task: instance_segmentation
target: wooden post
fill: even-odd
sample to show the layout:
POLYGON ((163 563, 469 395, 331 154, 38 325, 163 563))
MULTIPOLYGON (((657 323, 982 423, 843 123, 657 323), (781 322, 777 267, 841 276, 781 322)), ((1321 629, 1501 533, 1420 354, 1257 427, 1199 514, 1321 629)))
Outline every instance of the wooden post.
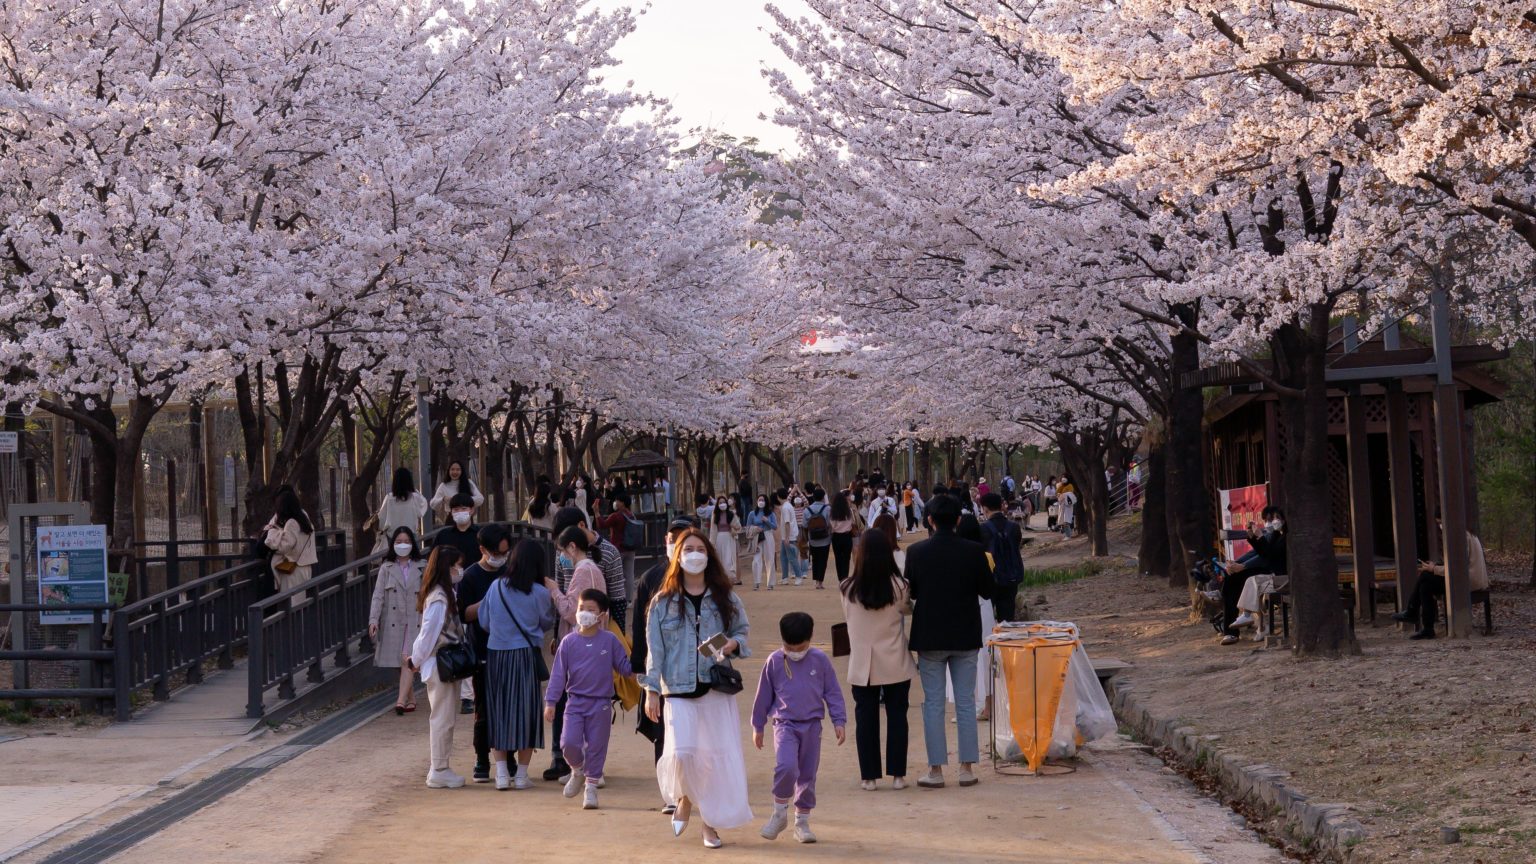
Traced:
MULTIPOLYGON (((218 513, 218 483, 221 465, 216 453, 214 428, 215 410, 206 404, 202 407, 202 447, 203 535, 205 542, 205 554, 216 554, 218 545, 214 541, 218 538, 219 526, 218 513)), ((232 524, 232 536, 235 528, 232 524)))
POLYGON ((178 540, 179 536, 178 526, 179 518, 178 501, 177 464, 175 458, 167 458, 166 465, 167 509, 167 530, 165 576, 167 589, 178 586, 180 573, 178 540))
POLYGON ((1418 554, 1416 533, 1410 437, 1407 396, 1399 381, 1388 382, 1386 398, 1394 548, 1398 610, 1406 608, 1407 592, 1412 590, 1416 578, 1418 554))
POLYGON ((1438 288, 1431 293, 1433 343, 1437 373, 1434 395, 1436 440, 1439 467, 1438 482, 1442 515, 1448 630, 1451 638, 1467 638, 1471 631, 1471 610, 1468 565, 1464 452, 1462 440, 1463 424, 1460 395, 1452 375, 1449 326, 1448 298, 1444 288, 1438 288))
POLYGON ((145 481, 145 468, 142 456, 138 456, 130 463, 119 462, 118 471, 133 471, 133 523, 134 539, 140 542, 146 540, 145 521, 146 510, 144 485, 145 481))
POLYGON ((58 503, 70 500, 70 495, 67 487, 68 474, 66 467, 68 449, 65 444, 65 419, 54 414, 51 424, 51 440, 53 500, 58 503))
POLYGON ((1345 398, 1346 426, 1346 443, 1350 497, 1351 535, 1356 586, 1356 614, 1361 621, 1374 620, 1375 606, 1375 559, 1372 502, 1372 481, 1369 475, 1369 457, 1368 436, 1366 432, 1365 397, 1359 393, 1359 387, 1352 387, 1345 398))

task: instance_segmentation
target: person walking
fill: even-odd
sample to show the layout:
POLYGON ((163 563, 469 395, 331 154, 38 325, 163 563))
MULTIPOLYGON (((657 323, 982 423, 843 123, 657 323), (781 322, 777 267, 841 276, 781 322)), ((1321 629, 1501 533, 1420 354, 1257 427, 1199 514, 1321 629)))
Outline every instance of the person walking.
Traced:
POLYGON ((505 574, 511 547, 511 536, 504 526, 494 523, 482 527, 478 535, 480 558, 465 568, 457 588, 456 607, 474 645, 479 663, 471 678, 474 704, 473 743, 476 760, 472 775, 475 783, 490 783, 489 707, 486 681, 489 634, 486 628, 467 614, 468 607, 479 603, 495 583, 505 574))
POLYGON ((849 577, 851 557, 853 549, 856 511, 850 502, 848 492, 839 490, 833 498, 829 510, 831 534, 830 546, 839 586, 849 577))
POLYGON ((647 615, 647 663, 641 683, 646 691, 645 714, 654 722, 664 722, 665 747, 656 769, 662 797, 676 808, 672 822, 674 836, 682 835, 696 806, 703 823, 703 842, 708 849, 722 846, 718 831, 752 822, 740 736, 740 715, 735 695, 742 688, 740 674, 729 668, 729 659, 751 656, 747 643, 749 627, 746 613, 705 534, 691 527, 678 537, 675 553, 647 615))
POLYGON ((537 542, 524 538, 513 548, 505 574, 493 582, 482 599, 466 609, 466 615, 489 634, 486 678, 489 719, 488 739, 494 764, 496 789, 526 790, 533 785, 527 774, 533 750, 544 747, 540 686, 547 673, 541 656, 544 634, 556 625, 557 615, 545 575, 544 553, 537 542), (508 771, 509 754, 516 754, 515 775, 508 771))
POLYGON ((419 534, 422 528, 422 521, 429 510, 429 501, 416 490, 413 475, 409 469, 402 467, 394 471, 391 494, 384 499, 376 516, 381 534, 375 552, 384 551, 395 529, 404 526, 419 534))
POLYGON ((812 565, 812 579, 817 589, 823 589, 829 557, 834 539, 831 508, 826 501, 826 491, 818 486, 811 492, 811 502, 805 507, 804 534, 812 565))
POLYGON ((1014 621, 1017 593, 1025 575, 1021 553, 1022 533, 1018 525, 1007 517, 1003 511, 1005 505, 1001 496, 995 492, 982 496, 980 504, 984 518, 980 525, 983 537, 983 545, 992 556, 994 564, 993 576, 997 584, 997 593, 992 599, 995 622, 1014 621))
MULTIPOLYGON (((699 527, 699 523, 684 517, 672 521, 665 539, 664 556, 638 579, 634 601, 633 639, 630 662, 637 675, 645 669, 649 651, 647 639, 647 618, 651 600, 659 590, 667 570, 677 554, 677 542, 684 532, 699 527)), ((658 721, 653 721, 641 711, 636 731, 654 743, 654 761, 659 762, 664 748, 664 726, 658 721)), ((671 813, 676 804, 664 802, 663 813, 671 813)), ((665 713, 664 699, 661 711, 665 713)))
POLYGON ((417 635, 419 609, 414 608, 420 593, 422 573, 421 557, 413 531, 403 526, 396 529, 391 540, 391 546, 376 575, 370 607, 368 633, 375 644, 374 665, 379 668, 399 668, 399 684, 395 711, 398 716, 416 710, 413 694, 413 672, 404 661, 417 635))
POLYGON ((736 538, 742 527, 733 503, 729 497, 722 495, 716 499, 713 507, 706 510, 706 516, 701 525, 707 525, 711 542, 714 546, 728 577, 733 585, 741 585, 742 581, 738 569, 738 546, 736 538))
POLYGON ((461 552, 461 560, 470 561, 477 560, 479 556, 478 534, 479 526, 473 522, 473 512, 476 505, 472 496, 465 493, 456 493, 449 500, 449 515, 448 526, 436 535, 433 541, 433 546, 452 545, 461 552))
POLYGON ((472 509, 476 509, 483 504, 485 498, 476 485, 468 476, 461 461, 456 459, 449 463, 445 478, 439 485, 429 503, 430 508, 438 517, 440 521, 446 522, 451 518, 452 500, 456 495, 463 494, 469 495, 472 501, 472 509))
POLYGON ((461 788, 466 779, 450 770, 450 758, 456 721, 460 682, 443 681, 438 673, 436 651, 443 646, 468 639, 455 603, 455 574, 461 562, 460 552, 452 546, 435 547, 427 560, 416 603, 420 621, 406 661, 407 669, 419 672, 426 688, 429 705, 429 743, 430 765, 425 784, 430 788, 461 788))
POLYGON ((627 542, 626 536, 631 525, 640 525, 630 507, 631 502, 628 495, 619 495, 612 500, 612 511, 608 516, 598 518, 596 524, 599 529, 606 531, 611 544, 618 550, 622 569, 624 589, 616 594, 621 600, 632 594, 635 577, 635 564, 638 547, 627 542))
POLYGON ((557 581, 551 579, 550 593, 560 618, 555 635, 557 642, 577 626, 577 613, 582 593, 589 589, 601 592, 606 596, 605 577, 600 568, 591 558, 593 544, 587 532, 579 525, 572 525, 564 530, 557 539, 557 566, 569 570, 572 574, 566 586, 562 588, 557 581))
POLYGON ((955 532, 961 513, 961 503, 949 495, 935 497, 929 502, 927 517, 932 536, 907 549, 905 573, 915 605, 909 647, 918 653, 918 664, 924 692, 923 719, 929 770, 917 783, 925 788, 942 788, 945 784, 943 768, 948 762, 945 723, 945 676, 947 672, 953 682, 956 707, 960 786, 976 785, 974 765, 979 759, 979 749, 975 695, 978 650, 981 646, 981 620, 978 598, 990 599, 996 591, 984 550, 980 544, 961 539, 955 532))
POLYGON ((274 515, 264 527, 263 544, 274 553, 269 561, 279 593, 284 592, 303 584, 311 579, 313 566, 318 563, 313 524, 300 504, 297 494, 290 486, 284 485, 279 490, 276 498, 274 515))
POLYGON ((918 524, 916 510, 916 491, 913 483, 907 481, 902 488, 901 501, 903 512, 905 516, 905 531, 910 532, 916 530, 918 524))
POLYGON ((839 585, 851 652, 848 663, 848 676, 855 704, 855 733, 862 789, 874 792, 883 773, 891 776, 894 790, 906 788, 909 696, 911 680, 918 672, 907 643, 904 616, 908 614, 909 588, 896 563, 894 552, 884 532, 869 530, 862 537, 853 575, 839 585), (879 717, 883 705, 887 730, 884 769, 882 773, 879 717))
POLYGON ((803 582, 803 573, 797 547, 799 528, 789 490, 781 487, 773 496, 776 503, 775 517, 779 547, 779 571, 781 580, 787 585, 792 578, 797 586, 803 582))
POLYGON ((753 589, 757 591, 763 582, 767 581, 767 590, 773 590, 776 579, 776 563, 779 553, 777 538, 778 523, 770 506, 768 497, 764 495, 757 499, 756 508, 749 514, 747 524, 749 532, 756 543, 756 552, 753 558, 753 589))
POLYGON ((553 490, 548 480, 542 480, 536 485, 534 495, 527 506, 523 515, 523 520, 531 525, 548 530, 553 530, 553 523, 554 507, 551 501, 553 490))
POLYGON ((597 789, 602 785, 612 719, 615 690, 614 675, 633 677, 625 647, 616 634, 603 626, 608 608, 607 594, 598 588, 586 588, 580 593, 576 627, 561 640, 555 653, 545 697, 544 720, 553 721, 556 701, 563 699, 568 702, 567 719, 561 740, 556 742, 573 770, 562 792, 567 799, 583 792, 583 809, 598 809, 597 789))

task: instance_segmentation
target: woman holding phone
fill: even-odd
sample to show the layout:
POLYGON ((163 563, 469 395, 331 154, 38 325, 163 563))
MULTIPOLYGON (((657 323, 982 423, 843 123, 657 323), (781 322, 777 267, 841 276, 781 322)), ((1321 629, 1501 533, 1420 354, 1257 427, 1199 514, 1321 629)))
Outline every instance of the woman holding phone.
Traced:
POLYGON ((695 806, 701 816, 704 846, 714 849, 723 845, 717 829, 737 827, 752 822, 740 735, 740 719, 735 693, 740 691, 739 675, 733 687, 728 680, 729 658, 750 656, 747 646, 748 622, 745 610, 706 535, 696 528, 683 532, 674 543, 672 557, 650 606, 646 621, 648 652, 642 683, 646 690, 645 711, 652 722, 664 722, 664 749, 656 769, 663 800, 676 807, 672 823, 674 837, 683 834, 695 806))

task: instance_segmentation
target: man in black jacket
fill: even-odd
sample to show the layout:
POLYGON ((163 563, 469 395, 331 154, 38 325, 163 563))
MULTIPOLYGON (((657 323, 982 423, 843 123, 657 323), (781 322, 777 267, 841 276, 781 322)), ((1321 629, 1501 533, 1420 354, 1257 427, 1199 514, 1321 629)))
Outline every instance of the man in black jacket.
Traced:
POLYGON ((1019 526, 1005 515, 1003 498, 998 493, 990 492, 981 497, 980 504, 985 517, 980 526, 995 563, 994 577, 998 590, 992 599, 996 621, 1002 622, 1015 620, 1016 596, 1024 575, 1021 551, 1022 535, 1019 526))
MULTIPOLYGON (((464 610, 482 600, 494 582, 504 574, 511 544, 510 534, 505 527, 492 523, 480 529, 477 540, 481 554, 479 560, 466 566, 458 588, 456 603, 462 619, 464 610)), ((487 658, 489 634, 475 623, 465 620, 465 625, 475 644, 477 655, 481 660, 471 678, 474 690, 475 712, 473 739, 476 756, 473 778, 476 783, 490 782, 489 718, 488 714, 485 658, 487 658)))
POLYGON ((960 786, 976 785, 974 766, 979 756, 975 678, 982 639, 979 599, 991 599, 996 589, 982 545, 960 538, 954 531, 961 515, 961 503, 950 495, 938 495, 928 502, 925 518, 933 535, 907 549, 905 571, 914 605, 909 647, 918 653, 920 675, 924 692, 923 717, 929 772, 917 781, 919 786, 938 789, 945 785, 943 770, 948 754, 945 727, 945 679, 947 671, 953 686, 956 709, 960 786))

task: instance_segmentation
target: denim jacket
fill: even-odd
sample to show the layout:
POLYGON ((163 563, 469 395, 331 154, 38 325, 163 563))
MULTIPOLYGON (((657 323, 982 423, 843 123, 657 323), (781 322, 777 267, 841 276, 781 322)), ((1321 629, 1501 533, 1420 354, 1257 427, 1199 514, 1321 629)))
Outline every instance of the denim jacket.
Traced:
POLYGON ((698 682, 709 680, 709 671, 715 664, 713 659, 699 654, 698 645, 720 631, 737 642, 739 647, 733 657, 751 656, 747 645, 748 621, 741 599, 733 592, 730 597, 733 608, 731 627, 727 631, 722 625, 721 615, 712 595, 705 594, 699 615, 695 615, 692 604, 679 595, 659 596, 653 600, 647 619, 648 652, 644 674, 638 678, 645 689, 663 694, 693 692, 698 682))

